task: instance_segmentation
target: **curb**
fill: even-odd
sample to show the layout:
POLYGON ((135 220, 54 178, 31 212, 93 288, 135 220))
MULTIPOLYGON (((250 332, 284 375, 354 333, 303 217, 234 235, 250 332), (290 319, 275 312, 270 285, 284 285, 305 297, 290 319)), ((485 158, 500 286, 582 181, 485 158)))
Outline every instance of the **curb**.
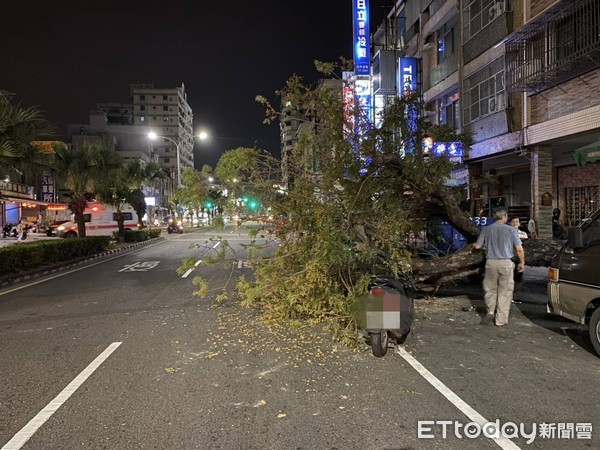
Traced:
POLYGON ((109 250, 90 256, 86 256, 81 258, 58 263, 38 269, 36 269, 13 276, 9 275, 0 277, 0 288, 10 285, 49 275, 76 267, 81 266, 109 255, 126 251, 165 239, 162 237, 155 238, 140 242, 132 243, 123 247, 109 250))

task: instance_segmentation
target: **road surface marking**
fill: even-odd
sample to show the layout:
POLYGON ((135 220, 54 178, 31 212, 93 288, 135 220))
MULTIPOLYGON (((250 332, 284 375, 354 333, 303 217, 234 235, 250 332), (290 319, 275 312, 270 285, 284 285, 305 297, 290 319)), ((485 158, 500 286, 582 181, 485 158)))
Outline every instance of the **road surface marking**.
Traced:
POLYGON ((243 262, 244 261, 240 260, 238 262, 238 269, 241 269, 243 264, 243 262))
MULTIPOLYGON (((191 273, 194 269, 196 267, 203 261, 201 260, 199 260, 195 263, 194 268, 192 268, 188 269, 182 276, 182 278, 187 278, 191 273)), ((218 241, 212 248, 214 249, 221 244, 221 241, 218 241)))
MULTIPOLYGON (((489 422, 472 408, 445 385, 422 365, 411 355, 401 347, 397 347, 396 352, 406 361, 437 390, 453 404, 457 408, 472 421, 476 423, 482 427, 489 422)), ((519 450, 520 448, 510 440, 504 437, 492 440, 503 449, 510 450, 519 450)))
POLYGON ((118 272, 145 272, 154 268, 158 266, 161 261, 147 261, 145 262, 136 262, 132 264, 125 265, 122 269, 118 270, 118 272))
POLYGON ((1 296, 39 284, 73 273, 83 270, 87 269, 96 265, 102 264, 115 259, 130 255, 138 251, 149 248, 154 246, 163 244, 168 241, 165 240, 154 244, 148 244, 143 247, 138 249, 131 252, 125 252, 116 256, 110 258, 104 259, 98 262, 90 264, 49 277, 46 277, 38 281, 33 282, 8 290, 0 292, 0 296, 1 296))
POLYGON ((202 260, 198 260, 194 265, 194 268, 191 268, 186 271, 182 276, 182 278, 187 278, 194 269, 196 267, 202 263, 202 260))
POLYGON ((52 416, 89 377, 123 342, 115 342, 111 344, 91 363, 61 392, 42 410, 26 425, 7 443, 2 448, 2 450, 17 450, 21 448, 46 421, 52 416))

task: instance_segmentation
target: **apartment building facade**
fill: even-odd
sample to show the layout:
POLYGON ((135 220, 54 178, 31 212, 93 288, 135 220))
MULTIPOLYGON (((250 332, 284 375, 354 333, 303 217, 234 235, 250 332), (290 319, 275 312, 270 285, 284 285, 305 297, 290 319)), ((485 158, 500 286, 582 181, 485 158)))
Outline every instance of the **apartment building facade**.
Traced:
POLYGON ((131 84, 131 91, 133 118, 133 125, 147 127, 156 133, 158 137, 154 142, 153 153, 158 164, 170 172, 174 187, 180 181, 177 180, 178 166, 177 147, 179 147, 179 168, 181 173, 188 167, 194 168, 194 160, 193 149, 194 145, 193 128, 193 115, 192 110, 188 103, 184 84, 177 87, 159 87, 151 83, 131 84))
POLYGON ((464 161, 469 175, 465 188, 474 216, 498 206, 504 206, 523 219, 533 219, 538 237, 549 238, 553 235, 552 219, 555 209, 561 209, 560 223, 571 226, 599 206, 600 164, 594 163, 596 146, 600 149, 600 34, 600 4, 593 0, 400 0, 391 7, 384 23, 379 26, 373 37, 373 53, 381 58, 381 52, 391 54, 393 58, 414 57, 420 61, 419 83, 424 99, 432 109, 430 120, 472 133, 475 141, 464 161), (585 164, 576 165, 575 155, 585 164))
MULTIPOLYGON (((309 136, 318 133, 318 113, 313 110, 299 109, 289 101, 285 101, 281 111, 280 120, 281 164, 281 185, 283 192, 288 190, 294 185, 294 174, 302 172, 305 176, 317 178, 321 176, 320 169, 320 163, 310 147, 303 149, 303 153, 299 154, 297 147, 298 141, 304 136, 309 136)), ((317 83, 317 89, 324 89, 337 95, 342 95, 343 83, 340 79, 320 79, 317 83)))

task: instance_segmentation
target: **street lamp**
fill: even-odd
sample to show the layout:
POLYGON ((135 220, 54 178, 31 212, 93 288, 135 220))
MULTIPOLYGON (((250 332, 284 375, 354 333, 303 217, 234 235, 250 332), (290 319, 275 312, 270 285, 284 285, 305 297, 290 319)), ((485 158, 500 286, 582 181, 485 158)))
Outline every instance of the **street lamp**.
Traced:
MULTIPOLYGON (((177 187, 180 188, 181 186, 181 176, 180 153, 180 145, 183 141, 178 142, 171 138, 167 136, 161 135, 161 137, 171 142, 176 145, 177 168, 177 187)), ((160 136, 153 132, 149 132, 148 136, 151 140, 155 140, 160 136)))

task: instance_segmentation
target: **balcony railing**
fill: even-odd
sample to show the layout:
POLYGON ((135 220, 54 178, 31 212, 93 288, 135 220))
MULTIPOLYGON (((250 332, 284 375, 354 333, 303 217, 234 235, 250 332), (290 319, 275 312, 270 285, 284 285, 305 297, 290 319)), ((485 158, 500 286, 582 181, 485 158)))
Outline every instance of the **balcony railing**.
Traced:
POLYGON ((600 6, 597 0, 563 0, 536 17, 504 40, 506 47, 506 87, 509 92, 522 91, 534 93, 556 86, 568 80, 600 67, 600 6))

